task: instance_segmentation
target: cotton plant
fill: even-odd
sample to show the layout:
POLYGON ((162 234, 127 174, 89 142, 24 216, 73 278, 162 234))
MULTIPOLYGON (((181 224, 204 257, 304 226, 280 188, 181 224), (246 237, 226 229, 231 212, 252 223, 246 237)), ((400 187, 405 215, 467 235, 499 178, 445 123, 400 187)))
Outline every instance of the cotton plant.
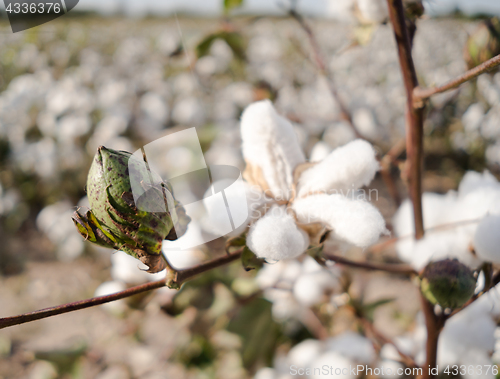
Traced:
POLYGON ((358 139, 334 150, 319 162, 307 162, 298 142, 293 126, 287 119, 278 114, 269 99, 250 104, 241 115, 242 152, 247 166, 243 175, 262 201, 261 207, 255 206, 251 213, 251 225, 246 238, 247 245, 256 256, 270 262, 296 258, 305 252, 310 245, 317 245, 327 236, 364 248, 376 242, 382 234, 386 233, 385 222, 379 211, 371 204, 364 200, 365 196, 357 191, 371 182, 379 168, 374 149, 368 142, 358 139))
POLYGON ((272 302, 272 307, 273 317, 278 320, 299 319, 303 316, 305 309, 328 300, 328 294, 332 292, 338 292, 340 288, 339 277, 340 273, 337 267, 334 266, 326 268, 318 264, 312 257, 307 256, 301 261, 293 259, 280 261, 274 264, 265 265, 258 273, 256 277, 256 281, 259 287, 263 292, 265 298, 272 302))
POLYGON ((348 369, 359 365, 372 365, 376 357, 376 353, 371 341, 365 337, 353 331, 346 331, 336 336, 329 338, 323 341, 312 339, 307 339, 294 346, 285 356, 280 356, 276 358, 273 368, 268 367, 262 368, 255 374, 254 379, 290 379, 296 377, 315 379, 318 378, 336 378, 353 379, 359 377, 348 369), (325 365, 329 367, 329 374, 321 371, 321 370, 325 365), (335 374, 335 369, 345 372, 335 374), (334 368, 332 373, 330 368, 334 368))
POLYGON ((417 241, 412 238, 413 228, 413 217, 410 203, 408 200, 403 203, 395 215, 393 222, 396 236, 400 238, 396 245, 400 259, 411 264, 417 270, 421 270, 429 263, 449 258, 458 260, 473 269, 478 268, 484 262, 500 263, 500 258, 498 229, 500 214, 500 184, 494 176, 487 171, 480 173, 471 171, 466 173, 461 181, 457 191, 451 191, 446 194, 424 193, 422 199, 424 218, 424 225, 427 230, 425 237, 421 240, 417 241))

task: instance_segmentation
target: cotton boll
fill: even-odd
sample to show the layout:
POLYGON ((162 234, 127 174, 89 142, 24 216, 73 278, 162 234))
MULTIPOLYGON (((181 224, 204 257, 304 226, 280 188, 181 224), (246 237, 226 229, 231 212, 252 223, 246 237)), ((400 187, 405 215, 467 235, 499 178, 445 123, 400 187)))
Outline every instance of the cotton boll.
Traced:
POLYGON ((309 239, 306 233, 297 227, 295 221, 286 211, 285 207, 272 207, 265 216, 260 219, 250 228, 247 238, 247 245, 258 257, 273 261, 295 258, 305 252, 309 244, 309 239))
POLYGON ((329 379, 327 378, 336 379, 354 379, 357 377, 355 375, 351 375, 350 372, 349 367, 355 364, 349 359, 344 357, 338 353, 333 351, 328 351, 320 356, 312 363, 311 367, 317 368, 321 368, 326 365, 329 369, 329 374, 325 375, 320 371, 316 370, 311 377, 313 379, 329 379), (343 373, 337 374, 339 371, 335 374, 335 369, 340 369, 341 372, 344 368, 343 373), (347 371, 345 370, 347 367, 347 371))
MULTIPOLYGON (((122 291, 126 289, 126 285, 120 281, 115 280, 113 281, 108 281, 101 284, 95 291, 94 295, 95 297, 108 295, 116 293, 122 291)), ((120 315, 127 309, 126 302, 124 299, 109 302, 101 305, 102 308, 111 313, 116 315, 120 315)))
POLYGON ((310 307, 321 302, 324 294, 324 288, 321 282, 317 278, 317 274, 301 275, 294 285, 293 289, 293 293, 298 302, 303 306, 310 307))
POLYGON ((385 222, 381 214, 374 206, 367 202, 359 200, 353 200, 340 195, 331 195, 319 194, 297 199, 293 204, 293 208, 296 213, 299 222, 306 224, 316 222, 321 222, 327 225, 334 233, 335 237, 360 247, 366 247, 374 243, 379 239, 380 235, 386 233, 385 222))
POLYGON ((194 249, 187 250, 178 250, 180 251, 172 250, 167 250, 163 252, 165 256, 174 268, 179 269, 184 269, 192 267, 196 265, 202 261, 203 255, 201 251, 194 249))
POLYGON ((341 334, 333 338, 328 339, 326 343, 327 349, 337 352, 342 355, 357 362, 367 364, 373 361, 375 357, 375 351, 371 342, 371 341, 355 332, 349 331, 341 334))
POLYGON ((500 215, 487 215, 482 219, 477 228, 474 237, 474 249, 479 258, 487 262, 500 263, 500 215))
POLYGON ((307 339, 294 346, 288 353, 287 359, 289 366, 294 365, 297 367, 309 367, 314 359, 319 356, 323 349, 323 345, 320 341, 312 339, 307 339))
POLYGON ((373 147, 367 142, 363 140, 356 140, 336 149, 323 160, 316 165, 304 171, 299 179, 298 192, 299 197, 311 193, 322 191, 329 193, 340 193, 347 196, 348 192, 369 184, 374 177, 379 168, 373 147))
POLYGON ((309 161, 312 162, 318 162, 323 160, 324 159, 331 153, 332 149, 327 143, 323 141, 319 141, 312 148, 309 161))
POLYGON ((262 368, 257 371, 254 377, 254 379, 278 379, 278 373, 273 368, 265 367, 267 368, 262 368))
POLYGON ((295 299, 291 292, 287 290, 271 288, 264 291, 264 297, 272 303, 272 313, 274 318, 278 320, 283 320, 300 317, 300 316, 303 311, 303 307, 295 299))
POLYGON ((111 255, 111 260, 112 266, 111 271, 111 275, 114 280, 132 284, 141 284, 150 281, 159 280, 165 276, 165 270, 154 274, 149 273, 145 271, 148 267, 133 257, 121 251, 119 251, 111 255))
POLYGON ((500 184, 496 179, 489 171, 485 171, 481 173, 473 171, 468 171, 463 177, 459 185, 458 192, 460 197, 462 197, 470 193, 479 188, 490 187, 495 188, 500 190, 500 184))
POLYGON ((282 278, 282 273, 287 265, 288 261, 280 261, 273 264, 267 264, 257 273, 256 280, 260 288, 267 288, 272 287, 282 278))
POLYGON ((446 352, 454 354, 459 359, 466 356, 472 350, 480 350, 488 353, 493 351, 495 342, 494 333, 496 325, 491 316, 480 307, 472 307, 472 305, 451 318, 445 325, 441 333, 438 346, 438 356, 446 352))
POLYGON ((263 100, 249 105, 242 114, 241 123, 242 150, 247 166, 246 177, 249 182, 263 186, 268 186, 274 197, 282 199, 289 198, 293 180, 293 171, 297 165, 304 162, 305 158, 299 145, 297 137, 290 122, 278 114, 269 100, 263 100), (266 184, 262 183, 262 178, 257 178, 262 174, 266 184), (253 172, 248 171, 251 166, 253 172), (261 170, 261 173, 255 171, 261 170))

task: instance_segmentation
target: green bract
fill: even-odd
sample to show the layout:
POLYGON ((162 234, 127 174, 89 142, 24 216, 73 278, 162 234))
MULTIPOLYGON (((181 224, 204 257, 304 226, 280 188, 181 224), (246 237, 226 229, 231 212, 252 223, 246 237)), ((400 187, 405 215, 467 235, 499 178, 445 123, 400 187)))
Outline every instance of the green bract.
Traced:
POLYGON ((78 210, 74 213, 73 220, 80 234, 88 240, 101 246, 121 250, 140 260, 149 267, 149 272, 158 272, 166 267, 161 251, 163 239, 174 240, 183 235, 190 220, 181 204, 174 199, 171 187, 150 170, 146 159, 141 159, 127 152, 113 150, 100 146, 94 158, 87 178, 87 193, 91 209, 84 213, 78 210))
POLYGON ((434 304, 438 304, 444 308, 458 308, 465 304, 472 296, 475 290, 476 280, 472 272, 468 267, 456 260, 447 259, 441 261, 430 263, 424 270, 421 276, 421 288, 422 292, 429 301, 434 304))

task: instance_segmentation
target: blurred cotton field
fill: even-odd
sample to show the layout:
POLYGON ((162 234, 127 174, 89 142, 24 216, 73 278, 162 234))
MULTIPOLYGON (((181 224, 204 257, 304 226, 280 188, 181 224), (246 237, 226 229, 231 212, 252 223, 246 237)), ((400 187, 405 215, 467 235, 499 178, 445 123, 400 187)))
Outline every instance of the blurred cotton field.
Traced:
MULTIPOLYGON (((500 73, 493 71, 430 100, 424 131, 425 162, 423 207, 426 238, 417 242, 413 238, 413 216, 403 179, 395 182, 403 201, 399 207, 379 174, 383 162, 377 160, 405 137, 405 94, 385 2, 362 0, 349 13, 348 23, 323 19, 309 19, 337 90, 364 140, 357 137, 315 66, 307 37, 292 18, 243 16, 217 19, 187 17, 107 18, 82 14, 61 19, 14 35, 4 19, 0 25, 0 311, 2 317, 114 292, 162 278, 166 273, 148 274, 140 262, 122 252, 96 247, 81 238, 70 217, 78 207, 89 207, 85 187, 88 169, 98 146, 133 152, 169 133, 195 127, 205 164, 258 168, 269 187, 245 177, 250 217, 228 237, 248 231, 246 243, 259 259, 248 265, 235 264, 205 273, 175 290, 165 288, 94 308, 4 330, 0 334, 0 378, 176 378, 267 379, 335 377, 299 374, 298 368, 329 366, 341 368, 358 365, 396 370, 407 366, 400 353, 423 365, 426 333, 417 288, 405 275, 362 271, 315 259, 305 251, 321 241, 327 250, 350 259, 391 263, 406 262, 417 271, 438 260, 455 258, 473 270, 499 264, 500 190, 500 73), (369 247, 397 236, 398 242, 378 250, 369 247), (306 165, 298 181, 291 175, 299 165, 306 165)), ((445 323, 439 344, 438 365, 492 365, 500 362, 500 294, 497 287, 445 323)), ((481 21, 475 18, 419 19, 413 52, 421 86, 439 85, 467 70, 462 47, 481 21)), ((190 225, 190 237, 207 243, 181 251, 168 250, 170 241, 164 241, 165 253, 174 268, 185 269, 225 253, 224 220, 190 225)), ((194 171, 201 158, 179 143, 177 147, 157 145, 167 162, 160 170, 194 171)), ((204 198, 204 207, 211 208, 205 190, 188 186, 176 188, 185 203, 204 198)), ((405 153, 396 155, 390 174, 398 179, 405 153)), ((478 274, 476 293, 486 287, 484 274, 478 274)))

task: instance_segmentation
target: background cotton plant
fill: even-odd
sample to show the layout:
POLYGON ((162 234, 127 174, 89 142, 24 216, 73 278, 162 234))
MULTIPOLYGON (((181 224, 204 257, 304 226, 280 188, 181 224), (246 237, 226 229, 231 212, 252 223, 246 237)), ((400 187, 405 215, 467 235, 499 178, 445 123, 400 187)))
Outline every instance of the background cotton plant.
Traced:
MULTIPOLYGON (((2 317, 96 296, 102 300, 144 289, 132 296, 95 308, 8 329, 0 334, 0 377, 59 377, 70 371, 82 377, 151 379, 158 377, 244 379, 253 377, 290 378, 290 365, 306 366, 366 364, 370 367, 412 368, 438 364, 483 365, 499 363, 497 235, 498 223, 498 108, 499 74, 493 71, 461 85, 458 90, 422 97, 432 84, 456 78, 467 69, 462 49, 470 35, 485 28, 485 20, 421 18, 421 3, 405 1, 399 15, 405 13, 406 20, 393 20, 395 2, 358 1, 352 12, 359 22, 351 25, 302 18, 298 9, 281 9, 283 17, 238 18, 229 10, 223 21, 188 17, 139 19, 82 17, 62 18, 25 33, 12 34, 5 24, 0 55, 0 235, 0 292, 2 317), (162 250, 172 269, 151 276, 138 261, 121 252, 94 246, 77 234, 67 214, 86 204, 85 175, 98 145, 132 152, 168 133, 195 126, 207 165, 230 165, 246 171, 249 219, 223 238, 214 238, 198 250, 172 251, 164 240, 162 250), (450 309, 421 298, 422 278, 418 271, 445 258, 456 258, 467 265, 469 282, 477 281, 475 292, 462 307, 450 309), (393 25, 408 25, 414 48, 399 56, 413 57, 418 84, 399 66, 395 49, 406 39, 399 35, 394 46, 393 25), (424 191, 423 224, 418 219, 419 182, 424 191), (418 134, 424 130, 423 156, 418 157, 418 134), (79 338, 87 347, 74 349, 71 341, 79 338), (165 274, 171 286, 177 277, 178 290, 165 287, 165 274), (415 103, 404 97, 413 90, 415 103), (420 112, 426 126, 416 124, 420 112), (259 250, 266 262, 251 253, 259 250), (402 88, 409 83, 420 88, 402 88), (153 296, 145 291, 157 288, 153 296)), ((190 172, 191 153, 179 146, 165 149, 166 163, 190 172)), ((220 236, 225 225, 222 219, 188 227, 196 238, 220 236)), ((186 186, 182 191, 187 203, 203 198, 198 208, 210 208, 209 193, 186 186)), ((77 304, 94 304, 92 298, 77 304)))

